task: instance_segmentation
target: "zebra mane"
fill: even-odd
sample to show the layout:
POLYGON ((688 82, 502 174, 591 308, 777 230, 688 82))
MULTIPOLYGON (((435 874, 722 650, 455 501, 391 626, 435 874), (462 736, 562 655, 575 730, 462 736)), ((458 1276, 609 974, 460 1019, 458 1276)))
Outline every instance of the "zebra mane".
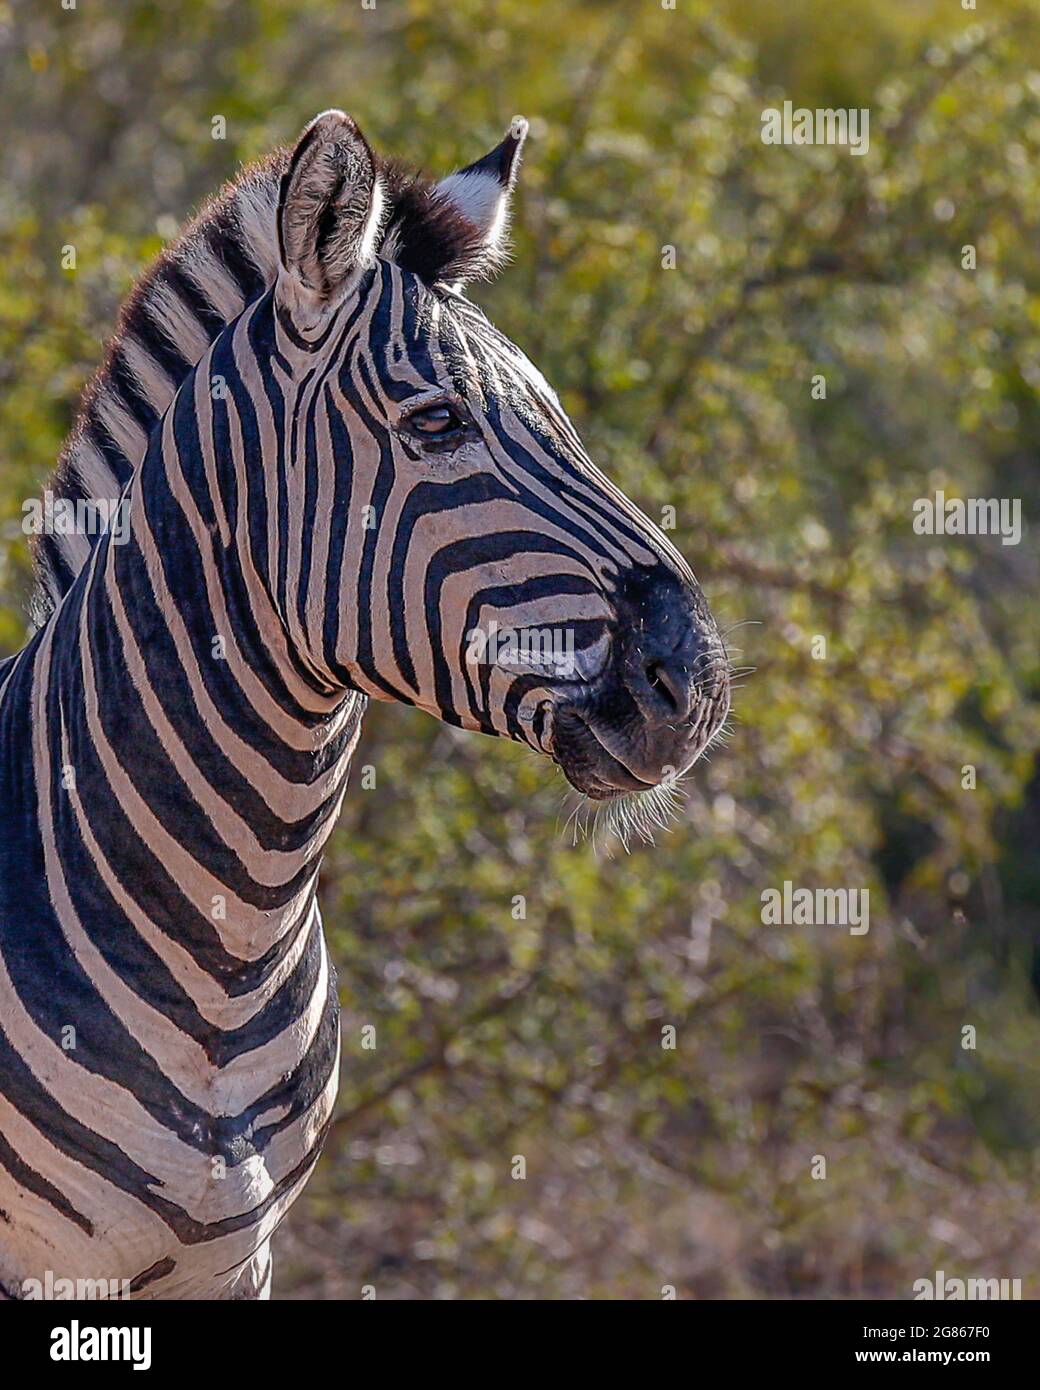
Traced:
MULTIPOLYGON (((138 280, 122 305, 102 364, 82 393, 73 426, 45 489, 58 502, 116 501, 145 454, 150 434, 170 404, 178 388, 225 326, 272 285, 279 269, 277 215, 281 184, 293 154, 289 146, 244 169, 215 195, 138 280)), ((487 275, 502 257, 489 251, 486 234, 440 191, 437 183, 393 160, 375 158, 389 210, 383 229, 380 252, 431 283, 441 280, 463 281, 487 275)), ((30 619, 37 628, 45 623, 88 562, 100 535, 45 533, 32 541, 36 586, 30 602, 30 619)))

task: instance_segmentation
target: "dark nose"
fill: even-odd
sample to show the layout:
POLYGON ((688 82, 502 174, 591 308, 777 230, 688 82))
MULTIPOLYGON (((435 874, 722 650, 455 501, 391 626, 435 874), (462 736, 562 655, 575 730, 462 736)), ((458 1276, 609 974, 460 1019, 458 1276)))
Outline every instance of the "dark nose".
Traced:
POLYGON ((619 606, 618 674, 650 730, 663 729, 676 730, 690 721, 702 699, 712 697, 723 678, 724 654, 716 627, 699 592, 670 574, 657 574, 629 587, 619 606))

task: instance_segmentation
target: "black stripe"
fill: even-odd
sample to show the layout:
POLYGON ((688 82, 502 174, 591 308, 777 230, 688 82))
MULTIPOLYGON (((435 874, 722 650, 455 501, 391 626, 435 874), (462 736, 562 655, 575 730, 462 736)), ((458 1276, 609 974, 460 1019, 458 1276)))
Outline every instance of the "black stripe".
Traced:
POLYGON ((146 436, 150 434, 159 418, 158 414, 146 398, 124 355, 124 350, 120 347, 113 351, 109 364, 109 376, 116 390, 115 398, 128 412, 144 432, 146 436))
POLYGON ((65 1195, 22 1160, 0 1132, 0 1163, 21 1187, 39 1197, 80 1228, 89 1236, 93 1236, 94 1230, 92 1222, 69 1202, 65 1195))
POLYGON ((221 313, 216 310, 196 281, 183 270, 179 264, 171 260, 165 267, 164 279, 176 295, 187 304, 191 311, 201 324, 211 342, 222 332, 227 322, 221 313))
POLYGON ((206 226, 203 233, 206 245, 217 258, 237 286, 244 304, 248 304, 260 296, 267 286, 265 279, 244 248, 248 243, 238 218, 232 214, 206 226))

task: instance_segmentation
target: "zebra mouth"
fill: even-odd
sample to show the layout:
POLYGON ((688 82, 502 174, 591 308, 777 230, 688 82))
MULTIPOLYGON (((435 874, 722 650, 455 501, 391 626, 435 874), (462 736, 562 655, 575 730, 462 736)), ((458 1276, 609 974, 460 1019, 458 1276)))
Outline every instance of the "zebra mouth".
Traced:
POLYGON ((555 714, 552 756, 572 786, 590 799, 604 801, 651 790, 686 773, 714 740, 729 710, 729 693, 727 685, 696 701, 686 717, 667 716, 651 719, 609 679, 584 688, 558 707, 555 714))
POLYGON ((561 710, 555 719, 554 759, 573 788, 593 800, 610 800, 632 792, 650 790, 660 779, 659 775, 646 780, 636 775, 622 758, 614 738, 609 739, 617 751, 611 752, 604 740, 607 736, 598 736, 589 719, 575 708, 561 710))

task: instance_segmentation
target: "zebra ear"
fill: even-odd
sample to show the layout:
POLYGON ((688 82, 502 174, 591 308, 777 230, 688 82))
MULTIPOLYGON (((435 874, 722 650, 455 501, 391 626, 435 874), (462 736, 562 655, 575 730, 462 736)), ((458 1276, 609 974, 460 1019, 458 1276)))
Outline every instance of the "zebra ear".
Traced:
POLYGON ((344 112, 333 109, 320 114, 308 125, 297 145, 281 183, 278 219, 279 247, 283 268, 322 304, 334 300, 351 274, 370 260, 378 239, 383 203, 382 189, 371 150, 356 124, 344 112))
POLYGON ((477 235, 464 238, 457 264, 445 266, 444 278, 469 279, 495 270, 507 253, 510 202, 519 169, 521 153, 529 128, 526 119, 515 116, 503 141, 484 157, 441 180, 436 187, 436 197, 465 220, 477 235))

